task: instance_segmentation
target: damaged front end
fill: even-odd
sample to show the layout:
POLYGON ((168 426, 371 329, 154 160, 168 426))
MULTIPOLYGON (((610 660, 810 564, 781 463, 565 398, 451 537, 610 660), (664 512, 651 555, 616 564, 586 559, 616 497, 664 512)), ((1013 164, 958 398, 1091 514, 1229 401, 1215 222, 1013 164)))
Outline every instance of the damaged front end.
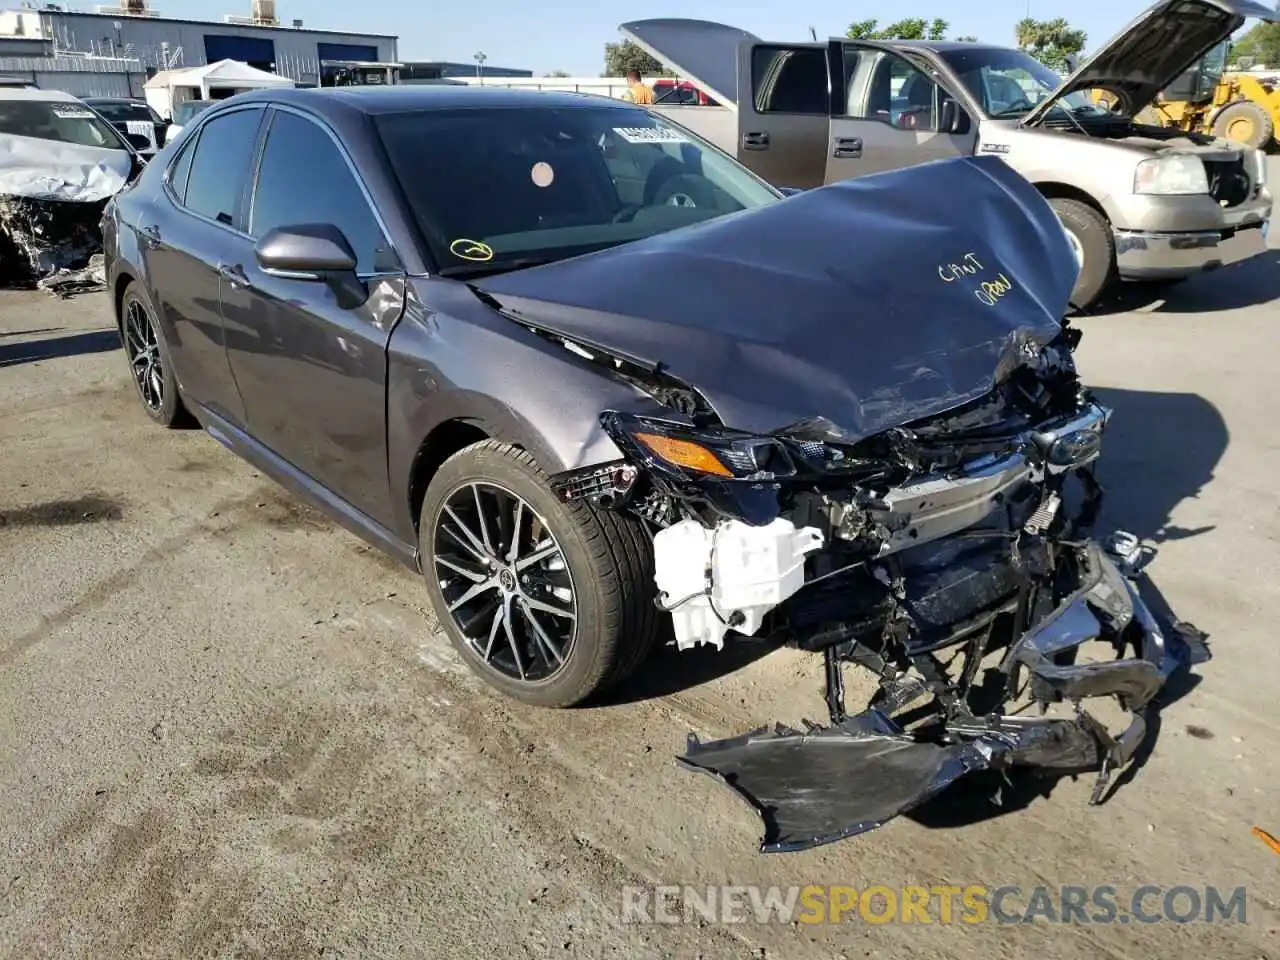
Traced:
POLYGON ((1079 333, 1066 326, 1051 343, 1011 339, 993 391, 960 407, 866 437, 850 437, 826 420, 806 421, 764 437, 727 430, 697 391, 658 372, 613 366, 671 409, 669 418, 606 412, 602 421, 624 459, 552 478, 559 496, 631 512, 653 531, 658 606, 671 613, 677 647, 722 646, 730 633, 781 642, 824 655, 829 726, 763 728, 732 739, 704 742, 691 736, 682 764, 715 775, 750 802, 765 820, 765 851, 797 850, 865 832, 933 797, 960 777, 979 770, 1027 765, 1064 773, 1097 772, 1092 803, 1104 799, 1112 771, 1130 761, 1146 732, 1145 711, 1175 668, 1187 662, 1192 632, 1164 633, 1134 585, 1150 553, 1124 533, 1103 546, 1088 537, 1103 500, 1093 470, 1110 413, 1079 384, 1072 357, 1079 333), (846 712, 843 665, 862 665, 878 678, 878 688, 862 712, 846 712))

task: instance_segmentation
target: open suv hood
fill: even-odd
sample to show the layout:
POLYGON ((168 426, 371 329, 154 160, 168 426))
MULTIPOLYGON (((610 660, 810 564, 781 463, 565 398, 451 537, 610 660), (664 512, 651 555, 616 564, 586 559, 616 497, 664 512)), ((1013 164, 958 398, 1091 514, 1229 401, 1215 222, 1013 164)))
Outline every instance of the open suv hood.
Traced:
POLYGON ((1041 121, 1054 105, 1071 93, 1103 87, 1121 97, 1120 108, 1131 117, 1152 103, 1158 94, 1214 46, 1226 39, 1250 18, 1273 22, 1279 17, 1274 9, 1249 0, 1163 0, 1144 12, 1069 75, 1062 84, 1023 118, 1024 126, 1041 121))
POLYGON ((664 18, 636 21, 622 24, 619 29, 629 39, 682 78, 687 79, 711 94, 723 104, 737 105, 737 51, 743 41, 759 42, 759 37, 742 30, 714 22, 692 19, 664 18))

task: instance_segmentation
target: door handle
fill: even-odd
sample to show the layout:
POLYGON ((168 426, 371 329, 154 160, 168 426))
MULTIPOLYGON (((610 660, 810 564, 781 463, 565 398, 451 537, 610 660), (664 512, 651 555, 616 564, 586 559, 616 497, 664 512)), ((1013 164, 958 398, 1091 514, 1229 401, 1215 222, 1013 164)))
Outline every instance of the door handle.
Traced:
POLYGON ((768 149, 770 140, 768 132, 748 132, 743 134, 742 143, 743 149, 750 150, 763 150, 768 149))
POLYGON ((854 159, 861 159, 863 142, 861 137, 838 137, 833 140, 832 156, 835 158, 854 159))
POLYGON ((154 249, 160 245, 161 241, 161 234, 158 226, 153 224, 141 226, 139 232, 144 246, 149 249, 154 249))
POLYGON ((220 278, 228 283, 234 288, 247 287, 249 282, 242 268, 239 264, 232 265, 224 264, 219 264, 217 268, 217 272, 220 278))

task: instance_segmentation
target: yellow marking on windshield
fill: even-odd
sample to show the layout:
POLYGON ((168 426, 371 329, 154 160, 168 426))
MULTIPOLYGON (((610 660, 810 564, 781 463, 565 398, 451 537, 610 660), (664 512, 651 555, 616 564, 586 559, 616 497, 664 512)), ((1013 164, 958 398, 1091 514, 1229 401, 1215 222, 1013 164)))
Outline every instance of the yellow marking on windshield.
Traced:
POLYGON ((491 260, 494 254, 493 250, 485 243, 464 238, 458 238, 450 244, 450 252, 455 256, 461 259, 480 262, 491 260))

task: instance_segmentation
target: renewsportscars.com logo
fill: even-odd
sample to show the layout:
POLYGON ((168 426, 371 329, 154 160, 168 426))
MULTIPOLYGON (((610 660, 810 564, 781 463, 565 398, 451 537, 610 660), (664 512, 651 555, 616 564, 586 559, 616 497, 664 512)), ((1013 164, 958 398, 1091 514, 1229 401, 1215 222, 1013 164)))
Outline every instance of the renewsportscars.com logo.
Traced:
POLYGON ((821 924, 857 921, 874 924, 1013 924, 1246 923, 1247 892, 1243 886, 1228 890, 1212 887, 1142 885, 1124 893, 1115 885, 1047 887, 970 885, 894 886, 874 885, 861 888, 843 885, 769 886, 627 886, 622 890, 622 919, 624 923, 787 923, 821 924))

